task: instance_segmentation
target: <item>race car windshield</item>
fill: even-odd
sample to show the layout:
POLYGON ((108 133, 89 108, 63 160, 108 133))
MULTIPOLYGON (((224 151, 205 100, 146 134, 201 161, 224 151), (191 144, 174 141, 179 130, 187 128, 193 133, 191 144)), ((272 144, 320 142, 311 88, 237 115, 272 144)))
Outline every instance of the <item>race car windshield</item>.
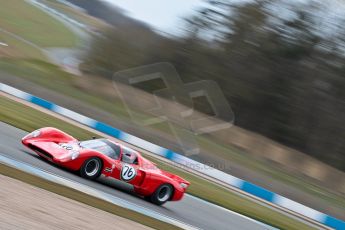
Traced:
POLYGON ((89 140, 80 142, 80 146, 83 148, 92 149, 97 151, 114 159, 118 159, 120 155, 120 151, 121 151, 119 146, 105 139, 98 139, 94 140, 89 140))

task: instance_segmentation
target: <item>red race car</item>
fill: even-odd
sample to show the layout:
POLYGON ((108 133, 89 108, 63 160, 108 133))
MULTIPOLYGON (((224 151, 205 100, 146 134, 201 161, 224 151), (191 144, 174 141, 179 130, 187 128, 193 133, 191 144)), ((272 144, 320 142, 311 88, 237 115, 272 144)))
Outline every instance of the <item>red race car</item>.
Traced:
POLYGON ((111 177, 133 185, 134 191, 157 205, 161 205, 168 201, 176 201, 181 199, 190 183, 180 177, 159 169, 150 161, 141 156, 139 152, 120 144, 107 139, 94 139, 83 141, 79 141, 71 136, 55 128, 47 127, 34 131, 23 138, 22 143, 42 157, 56 164, 74 171, 79 171, 80 175, 85 178, 94 180, 102 174, 107 177, 111 177))

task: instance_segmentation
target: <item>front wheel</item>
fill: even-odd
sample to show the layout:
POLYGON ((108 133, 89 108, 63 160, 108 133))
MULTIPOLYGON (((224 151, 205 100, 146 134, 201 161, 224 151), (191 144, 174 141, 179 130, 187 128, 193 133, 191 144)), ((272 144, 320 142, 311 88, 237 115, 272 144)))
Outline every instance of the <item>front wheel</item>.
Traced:
POLYGON ((97 178, 101 175, 102 169, 102 161, 98 158, 94 157, 86 160, 83 164, 80 169, 80 175, 85 178, 93 180, 97 178))
POLYGON ((147 201, 148 200, 157 205, 162 205, 168 201, 169 200, 170 200, 173 194, 173 187, 169 184, 164 184, 160 186, 159 186, 153 194, 150 195, 152 196, 147 197, 147 201))

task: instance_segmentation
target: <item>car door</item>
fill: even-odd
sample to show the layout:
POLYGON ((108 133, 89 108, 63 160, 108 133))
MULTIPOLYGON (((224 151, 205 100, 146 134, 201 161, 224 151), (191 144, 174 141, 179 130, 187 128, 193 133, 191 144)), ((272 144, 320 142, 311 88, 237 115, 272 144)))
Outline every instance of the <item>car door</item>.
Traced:
POLYGON ((145 174, 142 170, 140 170, 138 159, 138 156, 135 151, 132 150, 126 147, 122 147, 121 150, 122 150, 120 159, 119 164, 116 165, 116 170, 113 171, 113 177, 120 180, 133 185, 135 186, 139 186, 144 178, 145 174))

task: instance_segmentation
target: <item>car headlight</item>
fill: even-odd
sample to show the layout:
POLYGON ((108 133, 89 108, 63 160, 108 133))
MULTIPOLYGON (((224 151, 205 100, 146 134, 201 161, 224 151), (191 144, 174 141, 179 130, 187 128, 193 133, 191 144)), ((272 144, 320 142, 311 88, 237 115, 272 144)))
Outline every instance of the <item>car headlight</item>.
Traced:
POLYGON ((77 151, 73 151, 71 155, 71 159, 73 160, 77 158, 79 156, 79 152, 77 151))
POLYGON ((180 186, 185 189, 186 188, 188 187, 188 184, 182 183, 180 183, 180 186))
POLYGON ((39 136, 40 136, 41 132, 40 130, 36 130, 32 132, 31 135, 31 136, 35 138, 39 136))

